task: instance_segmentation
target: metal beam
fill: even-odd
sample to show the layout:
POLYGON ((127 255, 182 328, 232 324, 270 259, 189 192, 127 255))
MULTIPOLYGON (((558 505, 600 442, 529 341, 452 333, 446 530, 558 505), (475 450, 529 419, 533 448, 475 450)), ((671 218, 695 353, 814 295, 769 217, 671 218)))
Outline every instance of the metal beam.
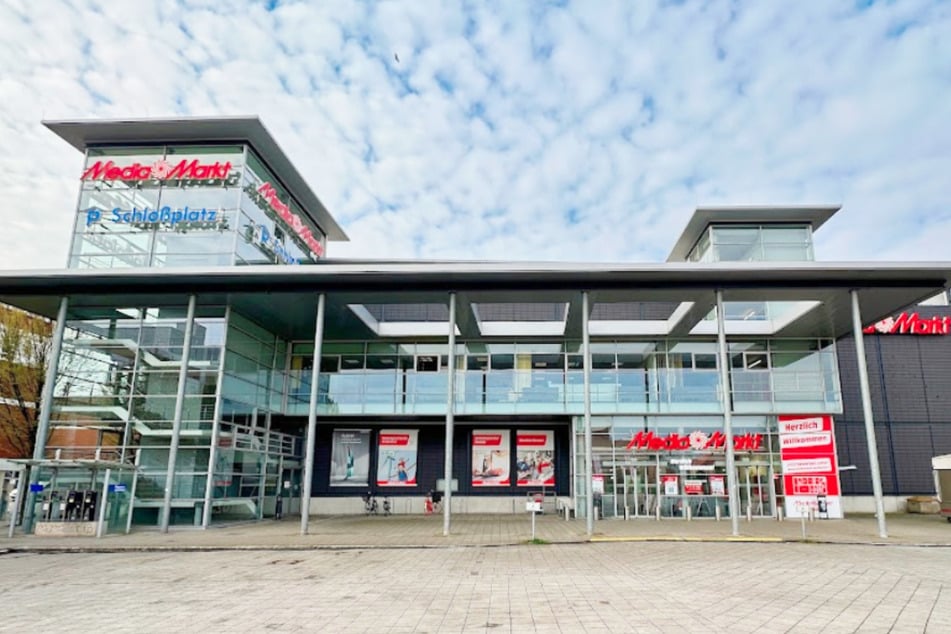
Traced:
POLYGON ((583 291, 582 296, 582 325, 583 347, 584 417, 585 456, 586 531, 589 536, 593 535, 594 525, 593 514, 594 510, 593 495, 593 466, 592 437, 590 381, 591 360, 589 327, 590 323, 590 309, 588 291, 583 291))
POLYGON ((882 539, 887 538, 887 531, 883 500, 883 495, 876 437, 875 436, 873 415, 864 343, 863 324, 861 316, 857 289, 850 290, 851 297, 853 330, 853 336, 855 343, 862 405, 873 490, 879 534, 882 539))
POLYGON ((202 522, 202 528, 206 529, 210 526, 212 511, 214 480, 214 472, 217 461, 218 444, 219 440, 225 360, 227 355, 228 332, 231 318, 231 309, 229 305, 225 312, 225 330, 218 371, 215 402, 213 412, 212 432, 210 442, 208 469, 204 498, 202 522))
POLYGON ((448 359, 447 400, 445 442, 444 482, 445 486, 443 502, 443 536, 449 536, 451 525, 451 511, 453 460, 455 393, 455 369, 456 293, 449 293, 448 343, 449 349, 448 359))
POLYGON ((305 438, 305 458, 303 490, 301 502, 301 535, 307 535, 309 527, 310 504, 314 471, 314 458, 316 438, 316 424, 318 389, 318 382, 322 347, 326 298, 322 292, 318 297, 317 312, 315 323, 314 345, 307 432, 305 438))
MULTIPOLYGON (((51 345, 51 350, 46 369, 43 388, 40 401, 40 410, 34 445, 33 460, 43 460, 49 431, 55 384, 61 353, 69 302, 65 296, 60 299, 51 345)), ((33 521, 35 500, 36 494, 31 486, 27 489, 28 495, 24 510, 24 529, 29 530, 33 521)), ((37 483, 39 474, 37 466, 30 466, 29 485, 37 483)), ((23 498, 18 497, 17 506, 23 498)), ((23 480, 22 473, 19 481, 23 480)))
POLYGON ((170 524, 171 504, 173 493, 174 478, 181 428, 188 368, 190 357, 191 343, 197 297, 193 294, 189 296, 180 369, 179 373, 175 407, 174 411, 172 432, 170 442, 161 521, 161 532, 167 532, 170 524))
POLYGON ((726 463, 728 490, 728 504, 731 521, 732 536, 737 536, 739 532, 739 517, 737 479, 735 464, 735 452, 732 423, 732 396, 729 371, 729 356, 726 342, 723 297, 722 290, 716 290, 716 310, 720 382, 723 408, 726 463))

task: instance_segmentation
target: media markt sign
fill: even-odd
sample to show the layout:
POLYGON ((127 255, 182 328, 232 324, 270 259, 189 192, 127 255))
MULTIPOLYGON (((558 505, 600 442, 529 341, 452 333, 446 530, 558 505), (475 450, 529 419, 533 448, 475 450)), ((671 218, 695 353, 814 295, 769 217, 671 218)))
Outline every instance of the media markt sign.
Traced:
POLYGON ((208 163, 202 163, 197 159, 183 159, 174 165, 163 158, 151 164, 145 164, 138 162, 124 166, 118 166, 112 160, 98 161, 86 169, 81 176, 81 181, 118 181, 137 182, 154 180, 159 181, 176 181, 180 180, 203 181, 226 181, 231 174, 232 166, 231 161, 208 163))
POLYGON ((951 317, 945 316, 936 316, 928 318, 921 318, 917 312, 911 313, 904 312, 896 317, 889 317, 879 321, 874 324, 863 329, 863 334, 881 334, 885 335, 898 334, 923 335, 948 335, 951 331, 951 317))

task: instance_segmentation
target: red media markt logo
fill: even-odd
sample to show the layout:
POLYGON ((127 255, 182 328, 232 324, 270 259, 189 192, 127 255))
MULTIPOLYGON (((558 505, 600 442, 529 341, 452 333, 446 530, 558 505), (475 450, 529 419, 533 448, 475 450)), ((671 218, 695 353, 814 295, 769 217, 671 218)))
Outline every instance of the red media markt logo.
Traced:
POLYGON ((885 335, 898 334, 923 335, 948 335, 951 331, 951 317, 945 316, 921 317, 917 312, 911 313, 904 312, 896 317, 887 317, 863 329, 864 334, 881 334, 885 335))
POLYGON ((166 180, 194 180, 198 181, 221 180, 226 180, 230 175, 232 168, 232 162, 200 163, 198 159, 185 159, 173 164, 164 159, 160 159, 150 165, 138 162, 124 166, 118 166, 112 161, 98 161, 86 169, 81 176, 81 180, 129 181, 166 180))
MULTIPOLYGON (((688 434, 682 435, 674 431, 664 436, 655 435, 652 431, 640 431, 632 437, 626 447, 627 450, 678 451, 689 450, 723 450, 727 441, 724 433, 718 430, 708 434, 702 431, 698 430, 688 434)), ((760 450, 763 445, 763 435, 758 433, 747 433, 734 436, 733 441, 735 451, 753 451, 760 450)))

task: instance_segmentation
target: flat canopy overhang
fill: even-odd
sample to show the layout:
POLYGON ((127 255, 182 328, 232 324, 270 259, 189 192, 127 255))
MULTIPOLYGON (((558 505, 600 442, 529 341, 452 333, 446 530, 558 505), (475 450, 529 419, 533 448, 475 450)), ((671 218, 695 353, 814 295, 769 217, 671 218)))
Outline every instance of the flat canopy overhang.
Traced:
POLYGON ((80 151, 96 145, 152 143, 248 143, 302 207, 303 210, 332 241, 349 241, 348 237, 310 187, 258 117, 249 116, 207 118, 193 117, 158 119, 73 120, 42 121, 45 126, 80 151))
MULTIPOLYGON (((693 302, 690 319, 701 320, 714 306, 714 290, 721 289, 727 302, 815 302, 815 306, 776 332, 775 336, 840 337, 852 331, 850 290, 858 288, 863 321, 868 324, 951 287, 951 263, 727 263, 711 264, 677 263, 636 265, 486 262, 363 262, 330 260, 321 264, 296 267, 263 266, 190 269, 146 269, 11 271, 0 272, 0 301, 52 318, 56 315, 60 297, 69 296, 71 307, 184 305, 188 294, 198 294, 200 305, 231 305, 285 337, 306 339, 312 337, 316 294, 327 293, 327 338, 374 337, 347 306, 356 304, 447 303, 449 291, 457 293, 461 306, 482 302, 562 302, 569 305, 565 336, 580 335, 580 291, 589 291, 593 304, 619 302, 693 302)), ((461 323, 471 311, 459 310, 461 323)))

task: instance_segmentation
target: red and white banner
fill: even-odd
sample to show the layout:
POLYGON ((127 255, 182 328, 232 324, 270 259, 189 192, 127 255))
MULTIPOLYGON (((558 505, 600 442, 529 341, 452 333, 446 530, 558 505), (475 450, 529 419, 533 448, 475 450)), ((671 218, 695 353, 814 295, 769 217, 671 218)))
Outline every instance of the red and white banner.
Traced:
POLYGON ((664 495, 679 495, 679 477, 674 474, 662 474, 660 477, 662 483, 664 495))
POLYGON ((380 430, 378 438, 378 463, 377 486, 416 486, 417 482, 418 430, 380 430))
POLYGON ((789 518, 803 517, 811 510, 821 517, 842 518, 841 497, 833 422, 831 415, 815 416, 780 416, 778 420, 780 452, 783 473, 786 513, 789 518))
POLYGON ((472 486, 476 487, 491 486, 507 486, 511 485, 510 470, 510 432, 506 430, 473 430, 472 435, 472 486))
POLYGON ((698 495, 703 494, 703 480, 693 479, 685 479, 684 484, 684 490, 687 495, 698 495))
POLYGON ((516 435, 516 452, 517 486, 555 486, 554 432, 550 430, 517 430, 516 435))

